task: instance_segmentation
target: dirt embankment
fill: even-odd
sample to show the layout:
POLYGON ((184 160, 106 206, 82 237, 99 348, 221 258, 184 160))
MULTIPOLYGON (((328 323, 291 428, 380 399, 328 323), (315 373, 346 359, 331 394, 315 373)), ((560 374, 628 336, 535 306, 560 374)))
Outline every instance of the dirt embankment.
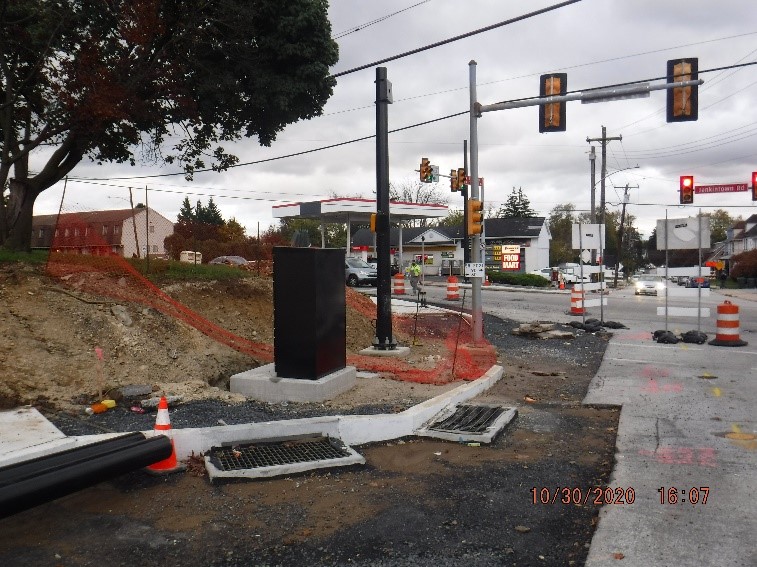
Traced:
MULTIPOLYGON (((0 329, 4 338, 0 345, 0 409, 28 404, 59 409, 79 409, 96 398, 101 390, 107 391, 129 384, 147 384, 157 391, 180 395, 186 400, 203 398, 237 399, 226 390, 231 375, 268 362, 235 350, 145 302, 113 299, 108 287, 134 285, 121 278, 100 282, 101 294, 92 293, 92 285, 81 285, 86 278, 103 278, 103 274, 80 274, 64 281, 46 276, 41 268, 17 264, 0 265, 0 329)), ((272 279, 254 277, 228 282, 184 282, 167 285, 160 288, 180 305, 230 333, 270 348, 273 342, 272 279)), ((371 345, 375 327, 364 304, 362 309, 347 308, 347 352, 352 353, 371 345)), ((149 287, 141 287, 130 295, 149 294, 149 287)), ((362 297, 351 297, 351 304, 371 301, 362 297)))

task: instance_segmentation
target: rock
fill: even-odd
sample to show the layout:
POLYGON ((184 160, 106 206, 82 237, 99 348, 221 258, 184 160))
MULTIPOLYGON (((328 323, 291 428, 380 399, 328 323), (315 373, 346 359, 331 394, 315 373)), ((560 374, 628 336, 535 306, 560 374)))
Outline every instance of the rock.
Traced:
POLYGON ((128 327, 132 325, 133 322, 125 306, 119 305, 112 305, 111 308, 111 313, 123 324, 128 327))
POLYGON ((516 525, 514 529, 519 533, 527 533, 531 531, 531 528, 521 525, 516 525))

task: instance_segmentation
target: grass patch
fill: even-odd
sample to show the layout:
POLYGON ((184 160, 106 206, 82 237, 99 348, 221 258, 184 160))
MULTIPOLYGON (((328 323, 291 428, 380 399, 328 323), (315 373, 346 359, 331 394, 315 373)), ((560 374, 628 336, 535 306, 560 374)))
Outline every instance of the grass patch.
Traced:
POLYGON ((201 281, 210 280, 223 281, 236 280, 253 276, 253 272, 225 265, 193 264, 171 260, 149 259, 149 265, 146 259, 129 259, 128 262, 140 273, 156 284, 174 281, 201 281))
POLYGON ((22 252, 15 252, 0 248, 0 264, 11 263, 23 263, 35 265, 41 265, 47 263, 48 252, 43 250, 35 250, 30 253, 22 252))

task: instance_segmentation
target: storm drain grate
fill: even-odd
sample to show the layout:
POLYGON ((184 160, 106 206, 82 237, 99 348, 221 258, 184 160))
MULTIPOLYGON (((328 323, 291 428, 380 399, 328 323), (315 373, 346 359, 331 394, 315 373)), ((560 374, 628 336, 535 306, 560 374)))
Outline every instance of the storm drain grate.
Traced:
POLYGON ((214 465, 221 470, 226 471, 267 467, 331 459, 338 459, 351 455, 342 443, 327 437, 260 443, 229 447, 211 448, 210 458, 214 465))
POLYGON ((276 476, 301 472, 314 469, 357 464, 364 464, 365 459, 351 448, 338 439, 325 436, 310 436, 291 439, 265 440, 213 447, 205 454, 205 463, 211 480, 216 477, 242 477, 255 478, 276 476))
POLYGON ((456 433, 469 433, 474 434, 483 432, 504 412, 504 408, 497 406, 459 405, 454 413, 445 419, 430 425, 429 429, 440 431, 456 433))
POLYGON ((477 442, 490 443, 493 439, 517 414, 516 409, 493 404, 460 404, 456 406, 449 406, 441 411, 424 426, 415 431, 417 435, 462 442, 477 442))

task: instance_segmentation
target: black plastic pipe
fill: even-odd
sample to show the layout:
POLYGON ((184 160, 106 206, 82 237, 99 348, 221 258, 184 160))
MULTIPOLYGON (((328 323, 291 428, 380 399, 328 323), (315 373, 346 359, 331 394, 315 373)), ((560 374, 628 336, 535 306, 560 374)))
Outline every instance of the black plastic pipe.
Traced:
POLYGON ((0 518, 9 516, 117 476, 156 463, 169 457, 173 450, 170 439, 163 435, 147 437, 141 433, 134 433, 67 450, 0 468, 0 518))

